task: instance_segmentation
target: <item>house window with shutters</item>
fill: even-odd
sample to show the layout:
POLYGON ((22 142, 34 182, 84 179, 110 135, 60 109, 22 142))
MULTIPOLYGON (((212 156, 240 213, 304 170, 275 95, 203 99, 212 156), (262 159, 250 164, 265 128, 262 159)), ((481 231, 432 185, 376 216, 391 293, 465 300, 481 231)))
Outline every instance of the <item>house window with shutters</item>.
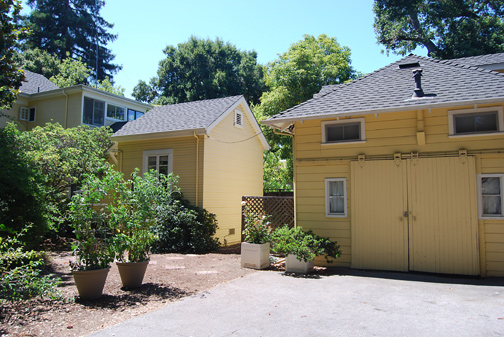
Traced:
POLYGON ((480 218, 494 218, 501 219, 504 217, 503 206, 504 174, 479 174, 478 180, 479 214, 480 218))
POLYGON ((173 149, 161 149, 159 150, 149 150, 143 152, 143 173, 150 171, 152 169, 160 173, 167 175, 173 171, 173 149))
POLYGON ((326 209, 326 216, 331 217, 347 217, 347 203, 346 182, 346 178, 329 178, 325 180, 326 209))

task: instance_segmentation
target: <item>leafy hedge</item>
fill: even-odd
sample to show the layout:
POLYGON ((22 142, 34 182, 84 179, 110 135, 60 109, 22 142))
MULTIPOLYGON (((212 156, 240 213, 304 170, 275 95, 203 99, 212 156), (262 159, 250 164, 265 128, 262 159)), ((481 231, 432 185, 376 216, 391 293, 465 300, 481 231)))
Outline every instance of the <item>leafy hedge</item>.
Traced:
POLYGON ((219 240, 213 237, 218 227, 215 215, 202 208, 190 205, 189 201, 182 198, 172 199, 170 203, 158 206, 158 221, 152 228, 153 233, 159 238, 152 244, 151 251, 154 253, 169 253, 173 252, 184 253, 204 253, 215 250, 219 247, 219 240))

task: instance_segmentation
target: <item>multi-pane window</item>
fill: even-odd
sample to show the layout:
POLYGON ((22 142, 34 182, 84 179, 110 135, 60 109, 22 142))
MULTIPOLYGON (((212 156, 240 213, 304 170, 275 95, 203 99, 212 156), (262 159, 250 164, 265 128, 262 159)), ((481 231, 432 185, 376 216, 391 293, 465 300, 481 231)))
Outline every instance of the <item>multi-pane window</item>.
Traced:
POLYGON ((491 217, 503 217, 503 182, 504 174, 489 174, 485 175, 479 175, 479 181, 480 213, 480 217, 486 218, 491 217))
POLYGON ((131 109, 128 109, 128 121, 136 120, 137 119, 143 115, 145 113, 131 109))
POLYGON ((160 173, 167 175, 172 172, 173 154, 173 149, 161 149, 159 150, 151 150, 143 152, 143 172, 147 172, 152 169, 160 173))
POLYGON ((99 126, 104 126, 105 102, 85 97, 84 102, 83 123, 90 125, 99 126))
POLYGON ((347 207, 346 184, 346 178, 331 178, 325 180, 326 188, 325 186, 326 194, 326 216, 336 216, 347 217, 347 207))
POLYGON ((116 106, 111 104, 107 104, 107 118, 116 119, 114 120, 124 121, 125 119, 125 113, 126 109, 123 107, 116 106))
POLYGON ((337 121, 326 122, 322 122, 322 143, 326 144, 347 142, 364 141, 365 139, 364 119, 360 118, 358 119, 352 119, 337 121))

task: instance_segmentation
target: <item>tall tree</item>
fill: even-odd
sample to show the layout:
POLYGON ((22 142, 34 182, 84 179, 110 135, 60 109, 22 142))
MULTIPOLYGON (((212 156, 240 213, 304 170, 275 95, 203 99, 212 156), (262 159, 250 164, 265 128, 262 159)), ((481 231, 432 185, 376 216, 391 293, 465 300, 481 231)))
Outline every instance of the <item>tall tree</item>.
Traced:
POLYGON ((12 17, 17 15, 21 9, 21 1, 15 0, 0 0, 0 87, 0 108, 9 108, 16 99, 17 97, 18 90, 24 78, 23 73, 17 69, 16 65, 13 59, 16 52, 14 48, 17 42, 19 32, 15 27, 12 17))
MULTIPOLYGON (((322 34, 316 38, 310 35, 305 35, 303 39, 294 44, 276 60, 268 64, 266 68, 265 79, 268 91, 263 94, 258 105, 253 107, 254 114, 260 121, 312 98, 324 85, 339 84, 355 78, 356 74, 350 64, 350 49, 339 44, 335 38, 322 34)), ((264 127, 263 131, 271 147, 270 152, 275 154, 280 159, 286 159, 287 163, 267 157, 268 167, 275 162, 279 163, 276 171, 287 170, 292 183, 292 147, 291 138, 273 133, 272 129, 264 127)), ((279 183, 266 181, 265 186, 279 185, 279 183)), ((270 179, 271 174, 265 174, 265 179, 270 179)), ((279 174, 276 176, 285 177, 285 175, 279 174)))
POLYGON ((504 1, 486 0, 479 1, 473 0, 439 0, 435 1, 423 0, 375 0, 374 5, 375 19, 374 26, 378 42, 385 46, 387 53, 391 51, 396 54, 403 55, 412 51, 419 46, 425 47, 430 57, 442 59, 447 59, 493 53, 504 52, 504 1))
POLYGON ((262 66, 257 64, 257 55, 255 51, 240 51, 234 45, 224 42, 218 38, 214 41, 208 39, 204 40, 193 36, 185 43, 180 43, 177 47, 167 46, 164 51, 166 58, 159 63, 158 74, 157 78, 151 80, 150 85, 141 80, 134 89, 133 96, 138 100, 150 102, 155 99, 159 104, 167 104, 223 97, 242 94, 251 102, 258 102, 264 88, 262 66))
POLYGON ((57 56, 58 58, 63 60, 69 57, 82 60, 89 68, 94 69, 92 76, 96 77, 96 70, 98 79, 103 80, 107 76, 111 77, 122 67, 112 62, 115 57, 106 46, 109 42, 114 41, 118 36, 107 31, 114 26, 102 18, 99 13, 101 9, 105 4, 105 0, 27 0, 28 5, 32 8, 32 12, 24 18, 24 24, 33 32, 27 36, 23 47, 29 49, 39 48, 57 56))

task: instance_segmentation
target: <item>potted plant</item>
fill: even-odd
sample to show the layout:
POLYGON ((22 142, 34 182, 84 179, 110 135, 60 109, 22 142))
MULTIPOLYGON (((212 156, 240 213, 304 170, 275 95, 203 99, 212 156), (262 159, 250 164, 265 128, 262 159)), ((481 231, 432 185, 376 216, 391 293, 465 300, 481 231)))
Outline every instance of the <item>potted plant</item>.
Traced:
POLYGON ((69 205, 69 211, 68 215, 70 222, 75 234, 75 240, 72 245, 73 253, 76 257, 76 262, 70 262, 71 270, 81 299, 92 299, 101 297, 110 266, 114 259, 114 251, 112 243, 114 239, 113 235, 114 233, 108 225, 106 207, 103 201, 107 195, 106 189, 102 188, 107 184, 101 179, 93 175, 85 180, 79 194, 74 195, 69 205))
POLYGON ((149 260, 149 254, 150 246, 156 238, 151 228, 157 221, 157 205, 168 202, 172 188, 173 180, 171 175, 167 176, 152 171, 140 176, 137 169, 132 175, 130 180, 124 181, 122 173, 116 172, 114 176, 115 193, 108 207, 109 219, 111 225, 117 233, 114 238, 114 245, 116 262, 124 288, 130 288, 141 287, 149 260))
POLYGON ((242 202, 243 214, 245 220, 243 233, 244 237, 244 242, 241 243, 241 267, 256 269, 263 269, 269 267, 270 239, 271 228, 268 219, 269 217, 264 214, 261 214, 250 212, 249 206, 246 202, 242 202))
POLYGON ((276 253, 286 256, 286 272, 308 273, 313 270, 315 257, 323 255, 329 263, 340 255, 339 247, 336 242, 332 241, 328 238, 322 237, 314 234, 312 230, 304 231, 301 227, 289 228, 285 226, 276 229, 272 234, 272 250, 276 253))

